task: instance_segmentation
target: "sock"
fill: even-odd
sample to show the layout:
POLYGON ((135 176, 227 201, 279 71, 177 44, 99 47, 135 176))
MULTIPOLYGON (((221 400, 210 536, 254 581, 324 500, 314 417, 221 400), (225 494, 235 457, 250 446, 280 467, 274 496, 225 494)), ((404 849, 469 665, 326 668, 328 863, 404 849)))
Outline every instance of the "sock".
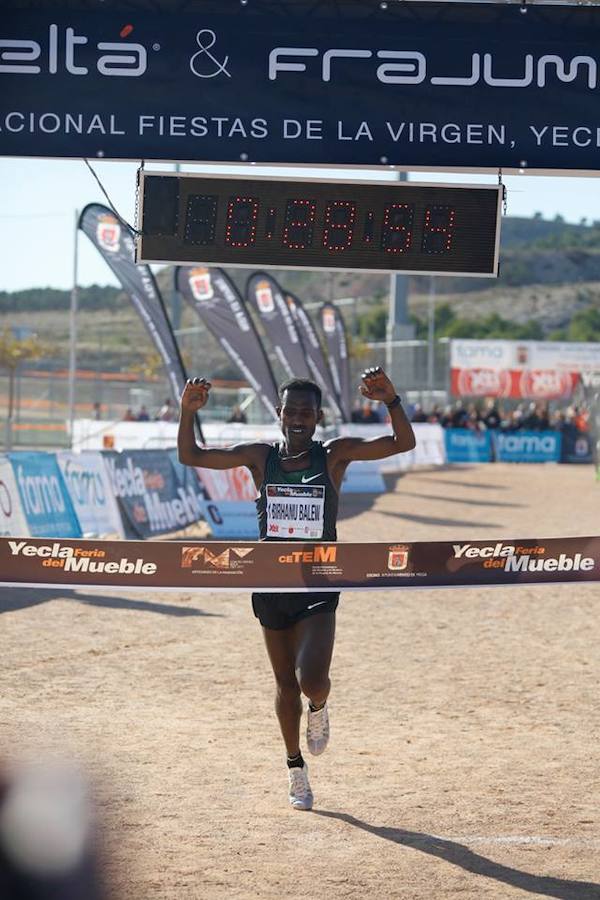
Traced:
POLYGON ((287 757, 287 764, 288 768, 299 767, 304 767, 304 761, 301 751, 297 756, 291 757, 287 757))
POLYGON ((310 700, 309 703, 309 707, 312 712, 314 712, 320 710, 325 706, 327 701, 324 701, 321 705, 317 706, 313 705, 313 704, 310 700))

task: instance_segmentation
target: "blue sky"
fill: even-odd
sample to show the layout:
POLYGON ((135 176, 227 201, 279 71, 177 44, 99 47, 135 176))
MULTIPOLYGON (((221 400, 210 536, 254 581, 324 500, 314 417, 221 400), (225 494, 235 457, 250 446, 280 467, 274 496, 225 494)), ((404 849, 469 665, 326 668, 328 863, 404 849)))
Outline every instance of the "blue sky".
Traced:
MULTIPOLYGON (((0 290, 17 290, 32 287, 70 288, 73 280, 74 212, 91 202, 106 202, 98 186, 82 160, 0 159, 0 179, 2 202, 0 209, 0 290)), ((600 219, 600 178, 522 175, 505 177, 508 193, 508 216, 530 216, 538 210, 547 219, 559 214, 570 222, 578 222, 585 217, 589 220, 600 219)), ((136 163, 106 162, 93 161, 93 165, 116 207, 124 218, 133 223, 136 163)), ((116 284, 114 277, 86 237, 80 234, 78 280, 80 284, 116 284)), ((266 171, 283 175, 300 174, 324 177, 360 178, 365 177, 393 178, 398 177, 386 170, 380 172, 314 169, 282 169, 266 171)), ((418 172, 408 176, 414 181, 496 182, 495 176, 418 172)), ((235 173, 258 172, 256 167, 235 167, 235 173)), ((234 170, 224 166, 214 166, 211 171, 226 172, 234 170)), ((153 168, 172 170, 172 166, 156 164, 153 168)))

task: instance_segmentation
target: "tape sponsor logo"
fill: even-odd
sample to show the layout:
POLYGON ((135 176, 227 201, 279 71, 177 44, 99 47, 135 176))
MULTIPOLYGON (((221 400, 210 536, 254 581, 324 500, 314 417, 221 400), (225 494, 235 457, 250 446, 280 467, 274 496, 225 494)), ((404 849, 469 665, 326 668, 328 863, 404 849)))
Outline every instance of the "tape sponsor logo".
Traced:
POLYGON ((510 573, 519 572, 540 572, 591 571, 596 563, 592 557, 586 557, 580 552, 570 555, 565 552, 553 557, 545 556, 547 547, 540 545, 529 546, 505 544, 501 541, 495 544, 479 547, 468 544, 453 544, 454 558, 477 561, 483 560, 483 568, 501 568, 510 573))
POLYGON ((388 569, 392 571, 402 571, 407 568, 409 561, 409 545, 398 545, 390 547, 388 554, 388 569))
POLYGON ((62 568, 64 572, 136 575, 154 575, 157 571, 157 563, 149 562, 140 557, 134 560, 124 557, 117 560, 106 560, 107 553, 104 549, 93 547, 64 546, 57 542, 39 545, 22 541, 8 540, 11 556, 41 559, 42 567, 62 568))
POLYGON ((336 562, 337 558, 337 546, 317 546, 310 550, 296 550, 289 553, 278 556, 278 562, 284 564, 303 564, 316 563, 331 564, 336 562))
POLYGON ((540 572, 591 571, 596 563, 592 557, 584 557, 582 553, 577 553, 573 556, 563 553, 557 557, 537 558, 526 554, 508 557, 505 562, 504 568, 506 572, 540 572))
POLYGON ((254 560, 246 559, 253 551, 253 547, 230 547, 219 553, 215 553, 212 549, 202 546, 183 546, 181 550, 181 568, 191 568, 196 572, 207 572, 240 570, 248 564, 253 564, 254 560), (194 566, 203 564, 209 568, 202 569, 194 569, 194 566))

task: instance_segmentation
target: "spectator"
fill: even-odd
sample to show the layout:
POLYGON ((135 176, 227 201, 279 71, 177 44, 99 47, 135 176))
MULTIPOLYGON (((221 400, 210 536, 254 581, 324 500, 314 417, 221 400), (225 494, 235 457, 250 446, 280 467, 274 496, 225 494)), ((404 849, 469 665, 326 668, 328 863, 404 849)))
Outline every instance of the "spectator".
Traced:
POLYGON ((227 420, 228 423, 240 423, 247 424, 247 417, 245 413, 238 404, 232 408, 232 412, 227 420))
POLYGON ((431 412, 427 415, 426 420, 428 423, 437 424, 442 422, 443 413, 439 405, 435 404, 431 412))
POLYGON ((416 403, 414 407, 413 413, 411 417, 411 422, 420 423, 427 421, 427 417, 420 403, 416 403))
POLYGON ((529 405, 527 413, 523 418, 522 423, 522 427, 526 430, 540 430, 540 419, 537 413, 536 403, 532 401, 529 405))
POLYGON ((100 402, 96 401, 93 405, 93 415, 95 420, 100 420, 102 417, 101 406, 100 402))
POLYGON ((123 417, 123 421, 135 421, 137 420, 131 408, 127 408, 127 409, 123 417))
POLYGON ((353 405, 351 413, 351 423, 362 423, 362 406, 360 400, 356 400, 353 405))
POLYGON ((158 412, 156 419, 163 421, 174 421, 176 417, 174 407, 170 399, 171 398, 166 398, 163 405, 158 412))
POLYGON ((137 416, 137 421, 149 421, 150 417, 147 409, 145 405, 142 405, 139 412, 137 416))
POLYGON ((486 405, 483 413, 482 420, 486 428, 492 430, 498 429, 501 424, 501 416, 496 404, 496 402, 492 397, 486 401, 486 405))
POLYGON ((461 400, 458 400, 455 405, 454 410, 451 415, 451 427, 456 428, 462 428, 466 427, 468 415, 464 408, 461 400))
POLYGON ((360 420, 362 424, 376 424, 380 422, 378 415, 368 402, 365 402, 362 407, 361 416, 361 420, 360 420))

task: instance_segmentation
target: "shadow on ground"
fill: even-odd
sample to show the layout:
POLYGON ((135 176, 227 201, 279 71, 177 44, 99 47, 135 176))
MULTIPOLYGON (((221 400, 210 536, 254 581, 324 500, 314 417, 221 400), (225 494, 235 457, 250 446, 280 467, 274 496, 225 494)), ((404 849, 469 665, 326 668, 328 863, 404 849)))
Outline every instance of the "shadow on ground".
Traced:
POLYGON ((180 617, 200 616, 209 617, 223 617, 223 614, 206 612, 198 608, 138 600, 127 597, 106 595, 91 592, 71 591, 65 588, 56 589, 8 587, 2 589, 0 596, 0 614, 7 612, 13 612, 40 604, 55 599, 69 599, 84 604, 115 609, 121 609, 144 612, 149 612, 180 617))
POLYGON ((588 882, 575 881, 541 875, 537 875, 497 863, 490 859, 474 852, 466 846, 444 838, 398 828, 375 826, 346 813, 323 810, 314 810, 313 814, 338 820, 383 839, 439 858, 466 871, 515 887, 535 895, 557 898, 561 900, 600 900, 600 884, 588 882))

